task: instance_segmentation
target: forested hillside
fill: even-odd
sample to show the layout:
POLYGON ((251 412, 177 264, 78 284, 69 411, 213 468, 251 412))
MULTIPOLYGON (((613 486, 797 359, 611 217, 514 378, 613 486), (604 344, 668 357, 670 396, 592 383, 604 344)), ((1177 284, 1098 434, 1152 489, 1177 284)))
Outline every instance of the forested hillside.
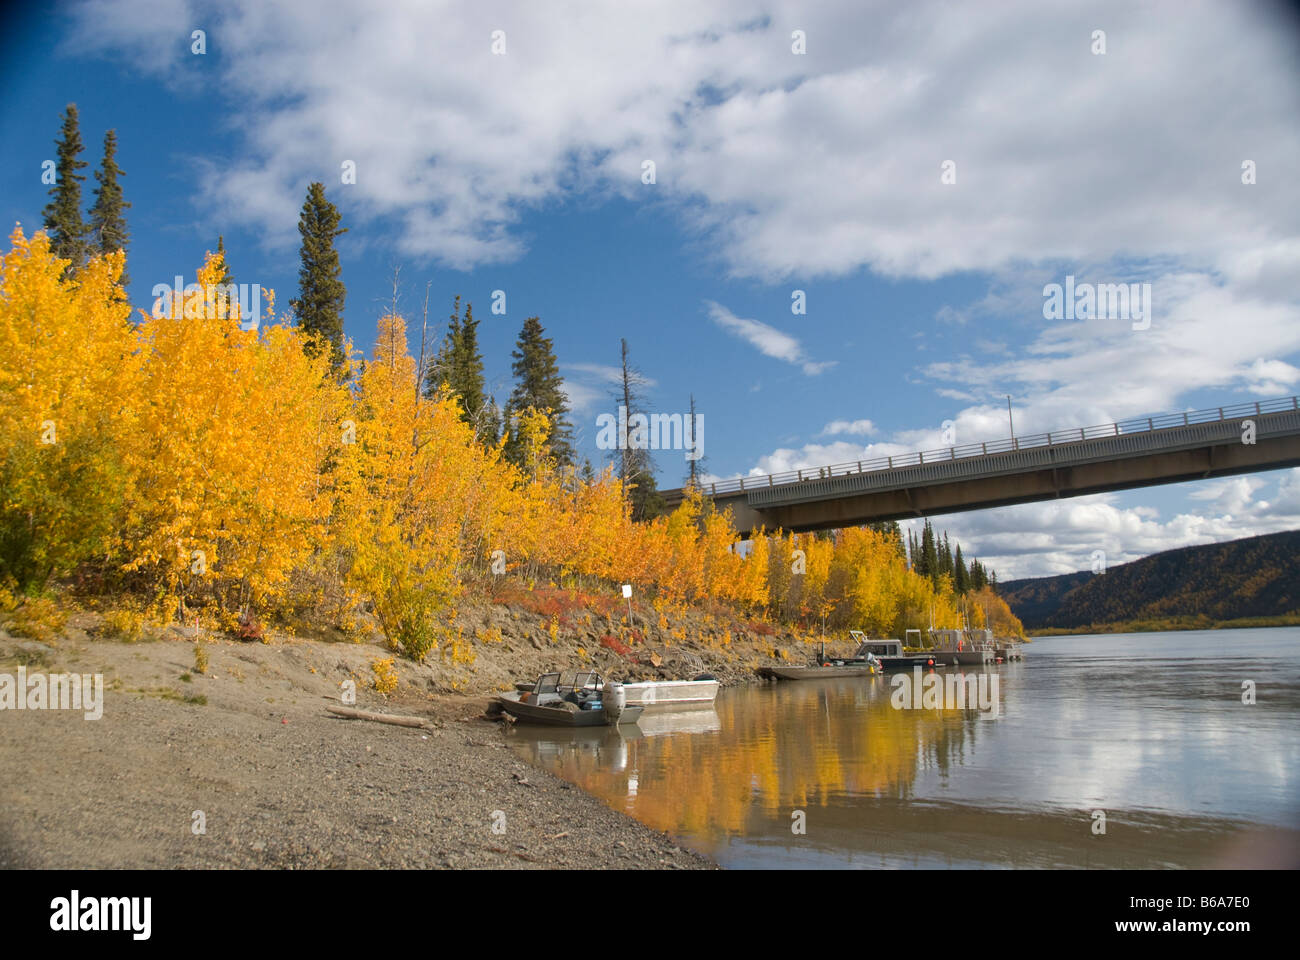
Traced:
POLYGON ((1008 581, 997 589, 1028 630, 1061 629, 1067 630, 1107 624, 1131 624, 1135 629, 1203 625, 1250 618, 1273 618, 1300 614, 1300 530, 1168 551, 1094 574, 1087 571, 1051 577, 1008 581))

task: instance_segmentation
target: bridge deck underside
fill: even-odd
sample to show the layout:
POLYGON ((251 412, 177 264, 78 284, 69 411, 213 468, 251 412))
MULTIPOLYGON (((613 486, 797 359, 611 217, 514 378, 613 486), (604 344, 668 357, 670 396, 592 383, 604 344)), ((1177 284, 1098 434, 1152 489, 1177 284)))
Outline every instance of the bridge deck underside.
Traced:
POLYGON ((716 496, 717 506, 732 508, 738 530, 745 534, 759 527, 799 532, 995 507, 1300 466, 1300 413, 1259 417, 1255 443, 1243 443, 1240 424, 1225 422, 1057 447, 1048 447, 888 471, 832 477, 716 496))

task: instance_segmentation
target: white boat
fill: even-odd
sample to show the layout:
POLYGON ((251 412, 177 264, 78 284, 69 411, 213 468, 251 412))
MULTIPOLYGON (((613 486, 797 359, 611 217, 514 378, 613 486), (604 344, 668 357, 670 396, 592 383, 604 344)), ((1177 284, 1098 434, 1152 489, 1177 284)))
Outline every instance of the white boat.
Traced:
POLYGON ((694 704, 712 704, 716 698, 720 684, 716 679, 698 679, 687 681, 649 681, 623 684, 629 706, 641 706, 645 708, 660 706, 678 706, 694 704))
MULTIPOLYGON (((622 684, 628 707, 655 708, 714 703, 720 686, 719 681, 705 674, 693 680, 685 681, 646 681, 622 684)), ((528 693, 534 688, 534 684, 518 683, 515 690, 528 693)), ((603 685, 596 685, 593 689, 600 691, 603 685)))

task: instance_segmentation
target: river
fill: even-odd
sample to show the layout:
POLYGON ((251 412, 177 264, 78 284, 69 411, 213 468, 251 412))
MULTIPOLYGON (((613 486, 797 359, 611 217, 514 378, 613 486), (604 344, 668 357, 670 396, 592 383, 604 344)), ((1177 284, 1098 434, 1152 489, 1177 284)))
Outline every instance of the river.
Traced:
POLYGON ((783 682, 724 689, 713 706, 644 715, 637 726, 574 732, 517 725, 507 740, 518 753, 730 868, 1074 867, 1146 868, 1271 865, 1300 846, 1300 627, 1042 638, 1028 645, 1024 662, 939 672, 969 675, 971 698, 964 709, 901 689, 917 676, 783 682))

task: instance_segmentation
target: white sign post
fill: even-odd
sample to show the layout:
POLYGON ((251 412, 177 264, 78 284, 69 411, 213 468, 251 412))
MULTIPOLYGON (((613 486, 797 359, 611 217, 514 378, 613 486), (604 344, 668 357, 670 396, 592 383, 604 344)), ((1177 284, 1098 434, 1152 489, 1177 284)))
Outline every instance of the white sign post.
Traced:
POLYGON ((629 627, 632 627, 633 617, 631 604, 632 588, 631 584, 622 584, 622 596, 627 599, 628 605, 628 617, 629 627))

